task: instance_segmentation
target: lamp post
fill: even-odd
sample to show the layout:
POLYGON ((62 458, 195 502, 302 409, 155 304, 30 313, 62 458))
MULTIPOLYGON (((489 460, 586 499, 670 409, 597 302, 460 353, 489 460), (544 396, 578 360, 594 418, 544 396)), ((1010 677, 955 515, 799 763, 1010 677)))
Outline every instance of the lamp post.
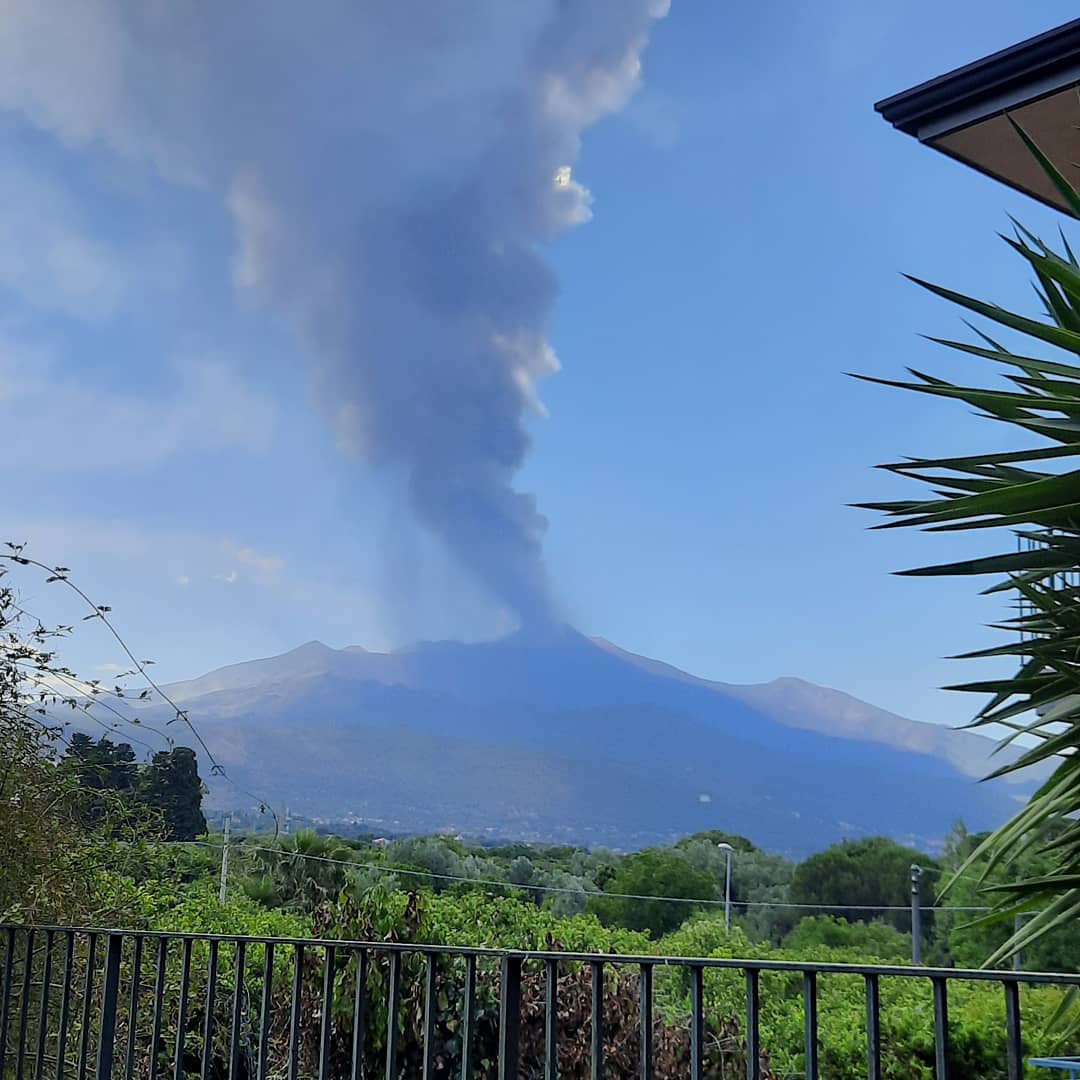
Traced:
POLYGON ((724 842, 717 844, 718 850, 725 852, 726 856, 725 891, 725 928, 726 932, 730 932, 731 900, 732 866, 732 860, 734 849, 731 844, 724 842))

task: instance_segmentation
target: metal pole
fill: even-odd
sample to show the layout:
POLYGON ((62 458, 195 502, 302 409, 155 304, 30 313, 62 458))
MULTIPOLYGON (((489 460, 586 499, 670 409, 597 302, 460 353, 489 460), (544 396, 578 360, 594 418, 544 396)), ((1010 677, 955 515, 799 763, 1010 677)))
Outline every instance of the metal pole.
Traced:
POLYGON ((920 885, 922 869, 918 864, 911 864, 911 921, 912 943, 912 961, 914 965, 921 965, 922 961, 921 934, 921 906, 920 885))
POLYGON ((732 872, 732 858, 733 852, 730 847, 727 852, 726 867, 725 898, 725 926, 726 932, 730 932, 731 912, 731 894, 732 872))
POLYGON ((731 902, 732 866, 733 846, 722 842, 717 845, 718 849, 725 852, 726 856, 725 887, 725 928, 726 932, 730 932, 731 902))
POLYGON ((224 831, 219 892, 219 902, 224 903, 226 898, 228 863, 230 834, 231 818, 231 814, 226 814, 224 821, 224 831))

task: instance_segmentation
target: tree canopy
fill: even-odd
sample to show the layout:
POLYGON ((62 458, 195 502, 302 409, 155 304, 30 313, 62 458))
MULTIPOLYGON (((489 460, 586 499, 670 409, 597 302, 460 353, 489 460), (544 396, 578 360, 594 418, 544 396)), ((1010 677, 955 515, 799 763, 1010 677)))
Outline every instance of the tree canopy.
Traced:
POLYGON ((939 868, 937 861, 926 854, 901 845, 884 836, 841 842, 810 857, 796 867, 792 876, 790 894, 793 903, 838 909, 832 912, 849 921, 867 921, 884 918, 899 929, 910 931, 911 865, 919 865, 927 875, 927 890, 924 902, 928 907, 939 868), (884 909, 897 907, 905 910, 889 912, 884 909), (838 910, 842 908, 856 908, 860 910, 838 910))
POLYGON ((588 906, 607 926, 620 926, 631 930, 646 931, 658 936, 677 928, 696 907, 692 904, 672 903, 664 900, 628 899, 623 897, 670 897, 691 900, 715 900, 717 892, 715 879, 707 871, 695 869, 681 854, 667 850, 651 849, 626 857, 604 887, 604 892, 624 895, 591 898, 588 906))

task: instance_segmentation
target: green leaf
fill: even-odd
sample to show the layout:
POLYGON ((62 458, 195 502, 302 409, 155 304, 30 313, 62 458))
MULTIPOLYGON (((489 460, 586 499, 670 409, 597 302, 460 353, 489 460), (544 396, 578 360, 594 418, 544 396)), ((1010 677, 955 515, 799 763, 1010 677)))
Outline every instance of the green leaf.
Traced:
POLYGON ((1075 217, 1080 217, 1080 196, 1052 162, 1014 119, 1010 114, 1005 115, 1015 132, 1038 162, 1075 217))
POLYGON ((1004 326, 1074 353, 1080 353, 1080 335, 1066 329, 1010 313, 1001 307, 983 302, 910 275, 905 275, 914 283, 943 298, 1004 326))

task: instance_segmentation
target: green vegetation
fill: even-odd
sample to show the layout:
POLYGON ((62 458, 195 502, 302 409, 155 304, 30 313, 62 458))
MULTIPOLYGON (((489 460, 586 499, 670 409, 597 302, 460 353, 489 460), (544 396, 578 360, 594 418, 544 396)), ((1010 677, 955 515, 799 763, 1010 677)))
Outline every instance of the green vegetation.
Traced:
POLYGON ((676 929, 698 906, 693 904, 672 903, 670 899, 652 900, 638 898, 644 895, 685 900, 712 900, 716 898, 716 881, 706 870, 695 869, 681 853, 652 850, 625 857, 604 890, 615 895, 590 899, 589 908, 607 925, 616 925, 660 935, 676 929))
MULTIPOLYGON (((225 897, 218 895, 223 836, 206 834, 196 753, 179 746, 139 763, 131 744, 69 731, 55 720, 56 710, 81 710, 82 693, 60 693, 56 682, 87 686, 58 665, 47 644, 59 633, 29 625, 10 590, 0 591, 0 920, 263 937, 328 937, 355 940, 634 955, 906 963, 912 953, 906 891, 912 861, 926 870, 926 905, 932 905, 934 882, 954 878, 954 905, 985 905, 982 876, 995 885, 1011 873, 1041 876, 1052 853, 1033 847, 1007 871, 987 858, 987 845, 958 827, 938 858, 879 837, 848 841, 796 864, 727 832, 700 833, 674 845, 628 854, 563 846, 511 844, 490 848, 451 836, 406 837, 389 843, 304 832, 289 836, 234 832, 225 897), (731 931, 724 919, 726 850, 733 847, 731 931)), ((277 1068, 285 1059, 294 984, 300 987, 301 1076, 310 1074, 321 1044, 321 978, 316 962, 292 970, 290 949, 280 948, 269 961, 261 944, 241 954, 227 944, 219 949, 211 1073, 225 1076, 232 989, 241 959, 248 1000, 271 1002, 270 1051, 277 1068)), ((885 979, 881 988, 885 1077, 933 1076, 933 1009, 926 981, 885 979)), ((1005 1028, 999 987, 959 985, 949 994, 953 1055, 958 1076, 1005 1077, 1005 1028)), ((822 1074, 845 1080, 864 1075, 865 1005, 861 978, 839 975, 820 979, 822 1074)), ((761 974, 763 1069, 769 1079, 796 1077, 804 1070, 802 977, 769 971, 761 974)), ((704 974, 707 1075, 725 1080, 746 1074, 742 973, 717 969, 704 974)), ((682 1075, 688 1070, 690 986, 684 969, 656 969, 656 1075, 682 1075)), ((924 955, 940 964, 978 964, 999 949, 1008 926, 970 923, 969 913, 943 911, 924 920, 924 955)), ((560 966, 561 1076, 587 1076, 592 985, 589 965, 560 966)), ((613 1076, 633 1069, 638 1041, 637 971, 610 968, 604 984, 605 1042, 613 1076)), ((1068 997, 1057 988, 1024 989, 1025 1035, 1033 1051, 1075 1051, 1074 1039, 1055 1022, 1068 997)), ((460 1072, 461 967, 439 960, 442 979, 435 1037, 443 1076, 460 1072)), ((402 1076, 418 1075, 425 976, 422 954, 409 953, 402 966, 402 1076)), ((498 1039, 498 973, 495 964, 477 968, 477 1075, 493 1076, 498 1039)), ((543 1062, 543 969, 527 964, 523 974, 523 1069, 535 1072, 543 1062)), ((388 960, 373 951, 365 1060, 373 1076, 386 1046, 388 960)), ((1074 970, 1080 942, 1072 922, 1041 936, 1026 962, 1041 968, 1074 970)), ((334 1060, 347 1059, 354 960, 341 955, 329 1045, 334 1060)), ((192 944, 190 1001, 206 1001, 210 945, 192 944)), ((198 1072, 204 1018, 192 1007, 186 1020, 184 1072, 198 1072)), ((164 989, 173 1001, 180 987, 180 949, 172 950, 164 967, 164 989)), ((84 986, 89 956, 83 944, 73 957, 74 987, 84 986)), ((175 1045, 177 1012, 168 1009, 159 1048, 175 1045)), ((123 952, 123 985, 130 987, 136 958, 123 952)), ((28 981, 21 957, 15 960, 15 986, 28 981)), ((141 982, 150 984, 149 955, 142 957, 141 982)), ((1045 840, 1069 836, 1067 824, 1045 840)))
POLYGON ((169 750, 156 752, 148 764, 137 764, 133 748, 127 743, 114 743, 106 735, 95 741, 84 733, 74 732, 59 762, 60 769, 72 778, 81 795, 82 819, 88 824, 102 824, 115 808, 117 801, 131 809, 139 808, 160 814, 165 839, 172 841, 193 840, 206 832, 207 826, 202 810, 203 785, 199 775, 195 753, 188 747, 175 747, 169 750), (102 796, 110 792, 114 797, 108 800, 102 796))
POLYGON ((877 837, 837 845, 807 859, 795 869, 791 883, 790 895, 793 902, 804 905, 819 905, 826 908, 851 905, 868 909, 859 913, 860 919, 881 918, 902 930, 911 931, 911 916, 907 911, 891 912, 887 908, 907 908, 910 903, 910 868, 915 864, 935 875, 939 868, 937 861, 923 853, 897 844, 888 839, 877 837))
MULTIPOLYGON (((993 363, 1008 381, 1004 388, 964 386, 913 370, 914 382, 871 380, 928 395, 959 401, 1037 441, 1033 446, 938 459, 911 457, 883 468, 928 484, 933 491, 922 499, 866 504, 890 517, 886 527, 905 526, 940 532, 1009 527, 1007 552, 908 571, 923 576, 993 576, 999 580, 985 591, 1008 597, 1019 614, 1000 625, 1009 637, 1002 645, 967 654, 968 658, 1003 660, 1014 669, 1004 677, 986 678, 952 688, 989 697, 972 724, 1024 738, 1025 753, 994 775, 1052 762, 1054 773, 1011 821, 971 849, 965 871, 982 874, 996 901, 996 916, 1009 924, 1016 913, 1031 912, 1015 932, 998 939, 994 961, 1076 925, 1080 910, 1080 773, 1076 767, 1080 738, 1080 670, 1076 662, 1080 636, 1080 482, 1078 429, 1080 406, 1080 265, 1063 234, 1058 252, 1018 224, 1006 242, 1033 272, 1044 313, 1035 319, 923 281, 917 284, 1017 338, 1016 350, 978 330, 976 343, 935 339, 949 349, 993 363), (994 879, 994 870, 1004 865, 1009 872, 994 879)), ((1080 216, 1080 197, 1020 128, 1013 125, 1074 214, 1080 216)))

